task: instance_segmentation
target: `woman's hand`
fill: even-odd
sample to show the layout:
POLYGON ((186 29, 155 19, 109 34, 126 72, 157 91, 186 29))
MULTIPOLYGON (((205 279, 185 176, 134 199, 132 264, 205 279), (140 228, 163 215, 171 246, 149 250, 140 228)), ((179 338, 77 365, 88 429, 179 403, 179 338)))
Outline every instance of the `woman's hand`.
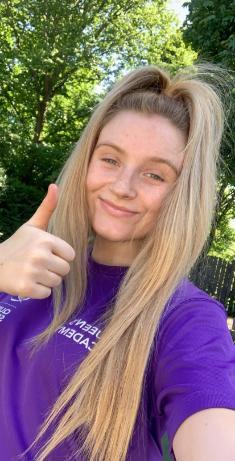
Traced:
POLYGON ((28 297, 41 299, 50 296, 52 287, 58 286, 62 281, 63 277, 70 272, 70 263, 75 257, 75 251, 68 243, 58 237, 51 234, 46 231, 51 216, 57 205, 58 195, 58 186, 51 183, 46 196, 30 220, 25 223, 9 238, 0 245, 0 291, 23 297, 28 297))

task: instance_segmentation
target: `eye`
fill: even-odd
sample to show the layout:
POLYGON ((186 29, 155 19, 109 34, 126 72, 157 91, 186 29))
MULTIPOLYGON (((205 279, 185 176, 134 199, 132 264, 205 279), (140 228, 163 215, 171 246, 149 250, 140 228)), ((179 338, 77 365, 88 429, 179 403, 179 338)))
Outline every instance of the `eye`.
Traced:
POLYGON ((102 158, 101 160, 108 163, 112 162, 110 163, 115 162, 112 164, 114 164, 118 163, 113 159, 109 158, 102 158))
POLYGON ((146 173, 151 175, 155 178, 152 179, 157 180, 164 182, 164 179, 159 176, 159 175, 152 173, 146 173))

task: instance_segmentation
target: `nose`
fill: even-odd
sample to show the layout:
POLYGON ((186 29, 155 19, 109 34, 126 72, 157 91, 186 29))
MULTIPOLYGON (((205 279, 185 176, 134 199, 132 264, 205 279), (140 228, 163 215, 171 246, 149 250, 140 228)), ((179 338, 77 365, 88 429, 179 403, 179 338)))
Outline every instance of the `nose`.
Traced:
POLYGON ((135 183, 134 172, 132 171, 127 171, 127 169, 124 173, 124 171, 120 171, 120 172, 110 185, 110 190, 115 194, 121 197, 127 197, 134 198, 136 195, 136 188, 135 183))

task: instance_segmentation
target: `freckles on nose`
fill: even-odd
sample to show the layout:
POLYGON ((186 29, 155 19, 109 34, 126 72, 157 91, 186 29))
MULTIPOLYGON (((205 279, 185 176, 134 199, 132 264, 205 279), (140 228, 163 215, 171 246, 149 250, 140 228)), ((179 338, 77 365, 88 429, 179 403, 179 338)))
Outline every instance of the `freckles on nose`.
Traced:
POLYGON ((113 185, 122 188, 129 189, 133 189, 135 186, 136 181, 133 173, 125 173, 121 172, 112 182, 113 185))

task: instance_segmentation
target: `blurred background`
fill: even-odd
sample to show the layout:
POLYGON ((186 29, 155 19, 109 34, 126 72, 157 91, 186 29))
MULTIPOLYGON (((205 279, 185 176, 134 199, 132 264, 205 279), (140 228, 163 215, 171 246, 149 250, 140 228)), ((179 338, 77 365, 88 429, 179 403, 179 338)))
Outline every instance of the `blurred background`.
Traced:
POLYGON ((228 313, 228 326, 232 329, 235 312, 235 283, 234 279, 235 255, 235 87, 235 0, 194 0, 186 2, 159 0, 115 0, 1 0, 0 7, 0 243, 15 233, 16 229, 32 216, 46 193, 49 184, 55 181, 66 159, 73 148, 96 105, 115 80, 128 71, 141 65, 156 64, 174 73, 178 70, 197 62, 205 61, 215 63, 229 70, 228 82, 224 82, 229 108, 226 115, 227 121, 221 152, 222 161, 218 181, 218 205, 215 219, 206 250, 190 276, 197 284, 224 304, 228 313))

